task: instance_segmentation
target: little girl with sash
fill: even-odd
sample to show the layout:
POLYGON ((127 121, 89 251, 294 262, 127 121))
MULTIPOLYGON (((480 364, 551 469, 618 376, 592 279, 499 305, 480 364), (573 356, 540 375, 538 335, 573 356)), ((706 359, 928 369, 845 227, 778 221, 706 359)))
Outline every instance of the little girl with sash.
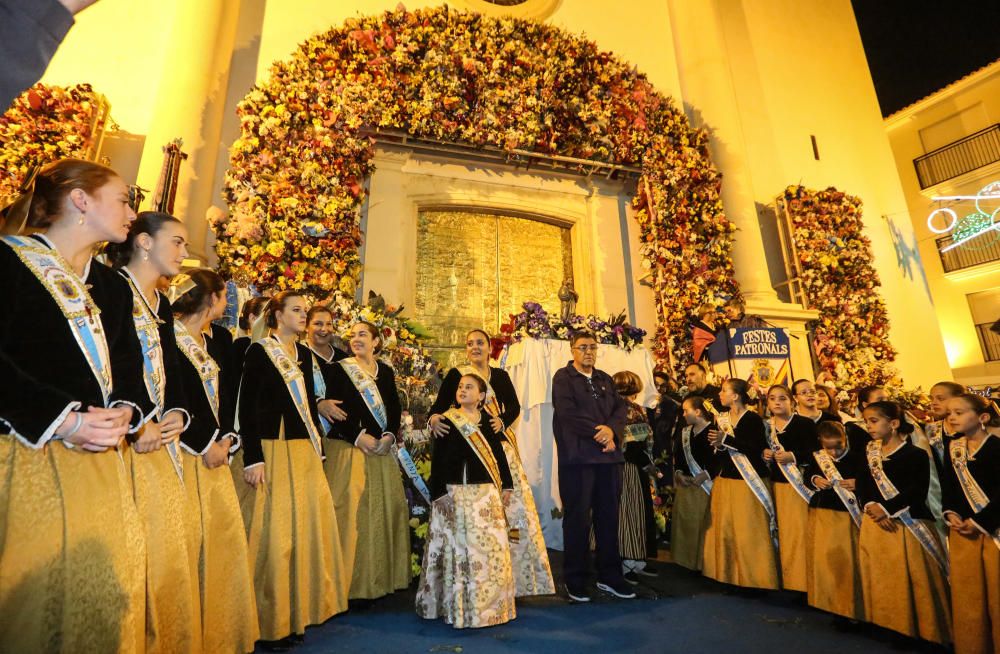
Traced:
POLYGON ((156 652, 196 652, 201 650, 201 616, 198 580, 198 557, 200 526, 188 511, 179 437, 190 421, 190 413, 186 410, 179 373, 179 358, 170 303, 155 289, 159 279, 176 275, 187 252, 185 247, 187 232, 182 222, 167 213, 141 212, 131 227, 128 238, 122 244, 108 244, 106 254, 128 284, 132 294, 132 317, 141 348, 145 386, 156 408, 154 419, 160 425, 159 433, 144 428, 126 453, 126 463, 130 469, 136 506, 144 527, 147 545, 146 649, 148 654, 156 652))
MULTIPOLYGON (((0 239, 0 441, 0 520, 5 537, 0 542, 0 652, 143 652, 145 648, 145 541, 118 446, 154 410, 142 382, 142 363, 131 315, 131 298, 124 279, 91 257, 99 242, 122 242, 135 215, 126 202, 129 188, 113 170, 88 161, 65 159, 44 167, 19 203, 26 210, 28 227, 47 230, 45 236, 6 236, 0 239)), ((7 213, 7 226, 16 232, 21 218, 12 210, 7 213)))
POLYGON ((224 280, 212 270, 200 269, 174 278, 170 291, 175 319, 173 326, 180 355, 179 372, 191 421, 181 436, 183 470, 187 495, 187 512, 198 526, 194 553, 199 561, 198 572, 202 617, 202 651, 236 654, 252 651, 259 634, 256 606, 248 561, 248 546, 238 498, 228 464, 230 455, 239 448, 240 440, 231 423, 221 422, 234 413, 223 406, 230 396, 221 392, 221 369, 230 362, 216 360, 207 352, 203 331, 206 324, 223 316, 226 304, 224 280))
POLYGON ((504 505, 509 502, 513 493, 513 481, 498 435, 493 429, 488 414, 480 410, 486 398, 487 383, 475 373, 460 376, 456 394, 457 408, 446 410, 442 424, 447 428, 446 434, 433 442, 430 483, 433 500, 421 577, 415 603, 417 615, 427 619, 441 618, 456 628, 478 628, 506 623, 516 617, 515 590, 504 505))
POLYGON ((809 504, 807 534, 805 543, 806 581, 809 605, 851 620, 865 620, 864 602, 858 566, 858 544, 862 510, 855 494, 857 480, 866 466, 864 454, 848 448, 846 430, 840 422, 824 421, 816 426, 821 448, 810 454, 803 476, 814 492, 809 504))
POLYGON ((782 586, 786 590, 806 592, 806 539, 809 503, 813 494, 813 489, 805 484, 800 467, 808 462, 809 456, 818 444, 816 424, 812 419, 793 412, 792 405, 792 393, 788 387, 779 384, 771 386, 767 393, 767 405, 771 415, 768 425, 768 448, 763 451, 764 460, 769 464, 779 537, 782 586))
POLYGON ((944 515, 949 528, 952 604, 955 650, 957 654, 989 654, 1000 650, 1000 436, 989 431, 990 427, 1000 426, 1000 416, 996 404, 979 395, 963 394, 947 402, 947 427, 954 436, 947 444, 944 473, 942 481, 944 515))
POLYGON ((869 403, 863 411, 863 419, 872 438, 866 449, 867 464, 858 480, 858 498, 864 510, 859 539, 859 565, 864 597, 866 620, 905 635, 943 644, 951 643, 947 555, 934 526, 932 515, 926 503, 931 464, 926 453, 907 441, 907 437, 914 429, 899 406, 889 400, 869 403))
POLYGON ((514 494, 505 508, 513 536, 510 543, 517 597, 556 593, 549 560, 531 487, 520 458, 513 425, 520 417, 520 403, 509 376, 504 370, 489 366, 490 336, 484 331, 476 328, 466 335, 466 353, 468 364, 451 369, 446 376, 430 413, 429 424, 431 431, 438 435, 445 434, 444 412, 453 405, 458 382, 463 374, 474 373, 487 382, 484 410, 489 414, 491 425, 500 436, 504 453, 514 481, 514 494))
MULTIPOLYGON (((729 379, 724 382, 719 394, 720 403, 729 409, 726 414, 716 414, 719 429, 709 430, 709 438, 715 448, 725 454, 720 474, 713 480, 710 523, 705 535, 704 550, 704 575, 718 581, 745 587, 776 590, 780 588, 780 579, 775 511, 767 467, 762 455, 768 444, 764 420, 746 406, 750 401, 748 383, 740 379, 729 379)), ((707 401, 704 405, 711 413, 715 411, 714 405, 707 401)))
POLYGON ((349 344, 353 355, 332 365, 326 397, 342 401, 340 407, 347 417, 333 423, 326 472, 336 509, 337 519, 341 529, 340 545, 346 567, 351 573, 349 598, 353 600, 373 600, 409 586, 412 578, 409 519, 409 511, 399 467, 395 442, 401 419, 401 407, 392 368, 374 357, 382 346, 379 329, 367 322, 358 322, 350 329, 349 344))
POLYGON ((704 408, 705 398, 694 395, 686 398, 682 405, 683 417, 687 424, 681 432, 674 454, 674 478, 675 492, 671 520, 671 531, 670 542, 672 559, 674 563, 695 571, 702 571, 704 559, 704 540, 710 517, 710 501, 714 477, 719 473, 722 463, 721 457, 708 440, 708 434, 713 425, 710 413, 704 408))
POLYGON ((932 386, 928 394, 930 399, 930 412, 932 420, 924 425, 923 430, 934 458, 934 462, 939 476, 943 477, 945 473, 946 450, 953 436, 947 423, 949 401, 953 398, 961 396, 966 392, 963 386, 954 382, 942 381, 932 386))
POLYGON ((306 328, 306 300, 299 292, 283 291, 271 298, 265 313, 265 324, 274 332, 248 348, 239 395, 239 431, 243 441, 244 484, 238 489, 247 530, 261 638, 287 646, 301 641, 306 627, 320 623, 347 609, 347 576, 340 550, 337 520, 330 491, 323 470, 321 437, 316 421, 312 353, 296 339, 306 328))

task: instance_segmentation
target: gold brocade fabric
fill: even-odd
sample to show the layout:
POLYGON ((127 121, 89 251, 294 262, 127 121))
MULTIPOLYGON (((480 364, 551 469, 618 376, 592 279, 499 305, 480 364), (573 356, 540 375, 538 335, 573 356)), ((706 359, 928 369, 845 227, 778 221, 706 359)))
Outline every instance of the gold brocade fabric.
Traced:
POLYGON ((503 447, 514 482, 514 490, 506 510, 508 524, 519 529, 519 542, 510 542, 511 556, 517 596, 545 595, 556 593, 549 560, 531 488, 525 472, 515 449, 505 439, 503 447))
POLYGON ((772 484, 779 536, 782 587, 788 591, 806 592, 806 536, 808 517, 808 505, 788 483, 772 484))
POLYGON ((858 569, 858 530, 847 512, 812 507, 808 512, 808 528, 805 547, 806 551, 806 581, 809 605, 822 610, 855 620, 865 620, 863 595, 858 569))
POLYGON ((279 440, 261 440, 265 463, 265 481, 255 489, 244 482, 241 474, 237 490, 244 515, 251 516, 247 525, 249 562, 253 570, 253 580, 261 639, 277 640, 293 634, 303 634, 307 626, 319 624, 347 609, 348 571, 344 569, 333 502, 323 473, 321 460, 308 439, 279 440))
POLYGON ((352 571, 349 599, 374 599, 408 587, 411 582, 409 512, 399 467, 393 455, 367 456, 359 449, 343 441, 328 439, 327 461, 324 466, 339 520, 344 515, 341 538, 347 568, 352 571))
POLYGON ((721 582, 745 587, 778 590, 780 586, 778 555, 771 543, 768 514, 746 483, 741 479, 730 479, 719 476, 713 482, 710 518, 704 541, 704 575, 721 582))
POLYGON ((695 571, 702 571, 704 559, 704 539, 710 516, 710 497, 699 486, 691 487, 676 486, 671 518, 671 533, 670 542, 672 559, 674 563, 695 571))
POLYGON ((866 620, 905 635, 944 644, 951 642, 950 621, 950 606, 947 582, 940 567, 905 526, 896 520, 897 529, 894 533, 886 532, 865 514, 862 521, 859 543, 859 568, 864 597, 866 620))
POLYGON ((185 482, 188 498, 188 513, 198 539, 194 547, 201 601, 203 651, 224 654, 242 654, 253 651, 259 633, 255 601, 249 565, 247 541, 235 488, 227 465, 208 470, 200 457, 184 452, 183 457, 185 482))
POLYGON ((145 543, 129 487, 127 473, 118 452, 91 453, 69 448, 56 441, 36 451, 8 435, 0 435, 0 584, 0 652, 62 653, 113 652, 142 654, 144 646, 145 575, 145 543))
POLYGON ((478 628, 506 623, 516 617, 514 581, 503 506, 497 488, 491 484, 448 485, 448 494, 433 502, 423 563, 423 571, 415 602, 416 614, 425 619, 441 619, 457 628, 478 628))
POLYGON ((130 448, 125 452, 125 461, 131 474, 134 499, 146 539, 146 652, 169 654, 201 651, 200 605, 197 581, 197 568, 192 566, 192 558, 189 553, 189 534, 186 491, 165 448, 141 455, 130 448))
POLYGON ((1000 550, 992 539, 982 534, 972 538, 961 535, 950 529, 949 544, 951 567, 951 582, 955 653, 960 654, 993 654, 1000 650, 1000 550))

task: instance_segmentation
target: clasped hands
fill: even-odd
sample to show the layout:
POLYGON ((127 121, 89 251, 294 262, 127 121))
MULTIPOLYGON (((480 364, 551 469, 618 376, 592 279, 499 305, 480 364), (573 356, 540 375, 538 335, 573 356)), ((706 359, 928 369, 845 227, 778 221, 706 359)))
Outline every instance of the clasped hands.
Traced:
MULTIPOLYGON (((439 438, 444 437, 448 432, 448 426, 441 414, 432 414, 428 420, 428 426, 429 430, 434 437, 439 438)), ((490 416, 490 422, 493 429, 498 434, 502 433, 505 427, 501 419, 497 416, 490 416)))
POLYGON ((974 537, 981 533, 977 526, 973 523, 972 519, 961 519, 955 512, 947 512, 944 517, 949 527, 961 535, 969 537, 974 537))
POLYGON ((592 439, 602 446, 602 453, 615 452, 616 446, 614 438, 614 434, 610 427, 603 425, 598 425, 595 429, 595 434, 592 439))
POLYGON ((391 450, 391 447, 394 443, 395 439, 393 435, 389 433, 384 434, 379 438, 367 433, 363 428, 354 444, 367 455, 375 455, 380 456, 388 454, 391 450))
POLYGON ((762 452, 764 461, 769 462, 773 460, 780 464, 793 463, 795 462, 795 458, 793 454, 782 449, 777 451, 770 449, 766 449, 762 452))

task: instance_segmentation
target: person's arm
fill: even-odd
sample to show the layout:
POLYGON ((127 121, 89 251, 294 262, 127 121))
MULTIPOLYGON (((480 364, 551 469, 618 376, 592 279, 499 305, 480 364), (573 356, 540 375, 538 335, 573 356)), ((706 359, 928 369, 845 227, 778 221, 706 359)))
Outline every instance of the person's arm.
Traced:
POLYGON ((917 450, 921 456, 907 456, 900 464, 901 472, 893 482, 899 492, 894 498, 880 502, 887 512, 894 517, 905 509, 925 504, 930 480, 930 461, 923 451, 917 450))
POLYGON ((0 113, 4 113, 21 93, 27 90, 41 78, 58 47, 74 23, 73 14, 95 1, 77 0, 3 0, 0 4, 0 61, 4 62, 0 76, 0 113))
POLYGON ((266 381, 268 375, 274 374, 273 367, 263 347, 257 343, 248 348, 239 394, 239 408, 240 434, 243 444, 244 469, 264 464, 264 460, 261 442, 261 436, 265 427, 265 406, 275 398, 267 398, 266 381))
POLYGON ((501 401, 502 407, 500 418, 505 428, 510 427, 520 417, 521 407, 516 391, 509 376, 505 371, 498 369, 494 369, 492 373, 493 385, 494 390, 501 401))
POLYGON ((456 368, 452 368, 445 376, 443 380, 435 401, 429 411, 428 416, 435 415, 442 415, 454 404, 458 385, 462 374, 456 368))
POLYGON ((613 399, 612 411, 605 424, 614 432, 617 441, 619 445, 624 442, 624 429, 627 422, 628 412, 628 404, 617 392, 614 388, 613 381, 609 380, 610 392, 613 399))
POLYGON ((402 410, 394 373, 392 367, 386 364, 380 363, 379 366, 381 368, 379 378, 382 381, 380 391, 386 409, 387 419, 387 424, 384 434, 390 434, 395 437, 398 434, 401 423, 401 416, 402 410))
POLYGON ((502 436, 493 430, 489 418, 480 421, 480 427, 490 446, 497 464, 499 470, 502 490, 513 490, 513 481, 511 471, 502 444, 502 436))
MULTIPOLYGON (((364 416, 368 414, 368 410, 343 367, 337 363, 330 367, 329 383, 326 397, 342 401, 341 408, 347 415, 346 420, 333 422, 329 436, 343 441, 351 445, 355 445, 360 432, 364 426, 364 416)), ((380 434, 372 434, 373 438, 378 438, 380 434)))
POLYGON ((56 431, 72 411, 86 411, 87 408, 64 392, 35 377, 21 368, 0 349, 0 432, 5 427, 25 445, 38 450, 56 435, 56 431))
POLYGON ((192 420, 192 414, 188 409, 187 391, 180 358, 183 356, 178 347, 167 300, 161 297, 159 301, 167 307, 164 323, 159 331, 164 364, 165 380, 165 404, 163 417, 172 412, 179 412, 183 415, 184 423, 183 429, 188 429, 192 420))
POLYGON ((88 282, 102 285, 104 289, 97 289, 95 300, 99 305, 102 323, 106 331, 111 362, 113 388, 109 402, 110 407, 126 405, 134 409, 130 425, 130 433, 138 432, 139 428, 155 416, 156 407, 145 386, 142 347, 138 337, 132 315, 133 299, 132 290, 124 278, 94 260, 88 282))

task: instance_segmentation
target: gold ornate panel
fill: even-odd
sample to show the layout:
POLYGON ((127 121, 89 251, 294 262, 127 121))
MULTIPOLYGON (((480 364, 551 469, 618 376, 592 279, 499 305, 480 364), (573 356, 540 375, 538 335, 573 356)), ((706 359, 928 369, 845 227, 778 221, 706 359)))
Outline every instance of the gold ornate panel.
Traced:
POLYGON ((521 217, 460 210, 420 211, 417 228, 416 297, 414 318, 431 332, 430 349, 443 364, 453 364, 463 359, 465 334, 472 328, 484 328, 494 335, 512 313, 518 313, 525 301, 539 302, 550 314, 559 312, 558 289, 564 279, 572 276, 572 251, 569 227, 521 217))

